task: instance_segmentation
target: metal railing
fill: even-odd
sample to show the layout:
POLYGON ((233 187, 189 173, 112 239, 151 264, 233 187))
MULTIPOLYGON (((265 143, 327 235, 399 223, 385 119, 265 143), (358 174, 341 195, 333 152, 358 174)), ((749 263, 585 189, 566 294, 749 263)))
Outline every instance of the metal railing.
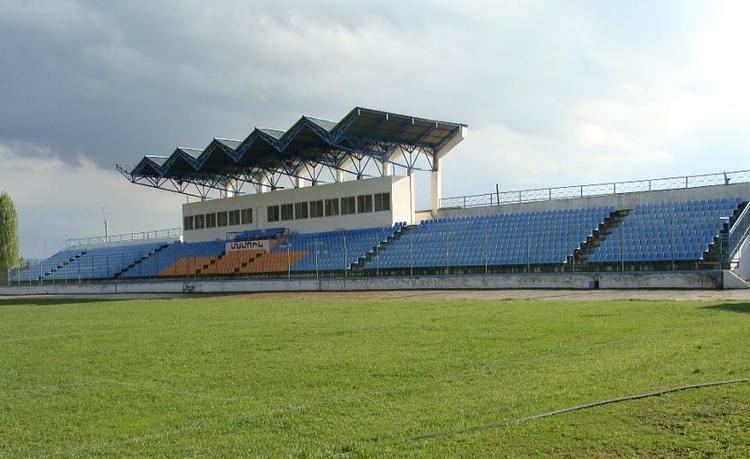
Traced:
POLYGON ((731 262, 750 231, 750 205, 747 205, 731 227, 726 235, 726 243, 725 262, 731 262))
POLYGON ((626 193, 685 189, 716 185, 723 185, 750 182, 750 170, 735 171, 687 176, 681 176, 617 182, 602 183, 511 191, 497 191, 490 193, 442 198, 440 202, 440 208, 464 208, 494 206, 509 204, 589 197, 614 195, 626 193))
POLYGON ((178 239, 182 234, 182 228, 170 228, 164 229, 129 233, 114 235, 67 239, 65 243, 66 248, 83 247, 108 244, 158 240, 178 239))

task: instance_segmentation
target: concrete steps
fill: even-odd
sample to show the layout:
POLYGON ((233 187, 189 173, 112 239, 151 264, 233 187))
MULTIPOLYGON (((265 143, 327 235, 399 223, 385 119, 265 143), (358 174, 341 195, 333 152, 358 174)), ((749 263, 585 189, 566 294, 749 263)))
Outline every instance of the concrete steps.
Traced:
POLYGON ((614 229, 620 226, 629 213, 631 209, 625 209, 614 211, 598 225, 581 245, 573 251, 573 254, 569 255, 565 263, 566 266, 574 267, 584 265, 590 255, 611 233, 614 229))
POLYGON ((113 278, 117 279, 121 277, 124 273, 131 269, 140 264, 145 260, 154 255, 160 252, 170 244, 163 244, 155 249, 155 250, 137 260, 114 274, 113 278))
POLYGON ((350 271, 360 271, 364 268, 366 264, 370 263, 381 253, 386 250, 394 243, 401 238, 402 235, 414 229, 417 225, 412 225, 410 226, 402 226, 384 241, 373 247, 371 251, 360 257, 358 261, 353 263, 350 267, 350 271))
POLYGON ((729 222, 722 227, 719 235, 715 236, 704 252, 703 258, 700 266, 706 269, 719 267, 720 266, 724 269, 730 269, 732 264, 735 260, 726 261, 724 256, 729 249, 726 235, 729 231, 748 204, 748 202, 742 202, 737 208, 730 217, 729 222))
POLYGON ((82 256, 87 253, 87 250, 80 250, 77 254, 61 263, 55 267, 44 273, 41 277, 45 279, 48 277, 52 277, 53 273, 73 262, 82 256))

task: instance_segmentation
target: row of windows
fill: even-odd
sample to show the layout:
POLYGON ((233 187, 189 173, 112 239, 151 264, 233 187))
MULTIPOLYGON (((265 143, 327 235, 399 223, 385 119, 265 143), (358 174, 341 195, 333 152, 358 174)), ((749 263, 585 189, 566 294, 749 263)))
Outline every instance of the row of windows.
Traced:
POLYGON ((253 208, 242 209, 197 215, 193 216, 185 216, 183 225, 185 230, 199 229, 221 227, 249 224, 253 224, 253 208))
MULTIPOLYGON (((301 202, 271 206, 267 207, 267 221, 272 222, 355 214, 387 211, 391 209, 389 192, 370 195, 363 195, 306 202, 301 202)), ((184 229, 188 230, 253 224, 253 208, 225 211, 184 217, 184 229)))
POLYGON ((267 221, 271 222, 295 220, 343 215, 349 215, 357 213, 367 213, 383 211, 391 210, 390 192, 371 195, 363 195, 312 201, 277 205, 267 207, 267 221))

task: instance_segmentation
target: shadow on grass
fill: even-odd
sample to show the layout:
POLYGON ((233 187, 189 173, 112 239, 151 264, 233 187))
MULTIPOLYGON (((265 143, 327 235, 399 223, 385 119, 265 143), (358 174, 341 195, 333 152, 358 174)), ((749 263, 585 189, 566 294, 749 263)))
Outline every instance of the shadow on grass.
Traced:
POLYGON ((724 303, 715 305, 711 305, 702 307, 702 309, 716 310, 733 312, 746 313, 750 313, 750 303, 724 303))
POLYGON ((69 305, 95 303, 104 303, 124 301, 126 299, 106 298, 99 298, 83 297, 79 298, 75 297, 26 297, 0 296, 0 307, 7 306, 40 306, 69 305))

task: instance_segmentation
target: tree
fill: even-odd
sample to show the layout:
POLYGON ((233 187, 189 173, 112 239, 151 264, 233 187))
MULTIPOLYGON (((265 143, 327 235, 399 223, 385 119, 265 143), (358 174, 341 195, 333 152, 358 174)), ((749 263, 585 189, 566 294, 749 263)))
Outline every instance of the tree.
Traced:
POLYGON ((4 270, 15 265, 18 261, 19 251, 17 214, 12 199, 5 191, 0 194, 0 267, 4 270))

